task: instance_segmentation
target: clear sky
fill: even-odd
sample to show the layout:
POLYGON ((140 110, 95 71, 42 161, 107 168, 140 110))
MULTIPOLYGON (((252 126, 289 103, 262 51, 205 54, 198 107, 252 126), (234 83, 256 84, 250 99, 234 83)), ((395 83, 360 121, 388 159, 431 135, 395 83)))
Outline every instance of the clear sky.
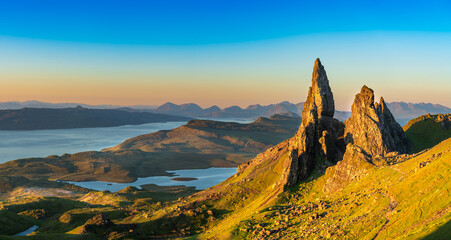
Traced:
POLYGON ((94 104, 161 104, 168 101, 179 103, 195 102, 205 107, 216 105, 222 106, 277 103, 286 100, 293 102, 305 101, 314 61, 318 56, 326 68, 338 109, 348 110, 355 95, 364 83, 374 89, 377 96, 384 96, 386 101, 429 102, 451 106, 451 1, 349 1, 343 0, 321 1, 297 1, 171 0, 158 1, 92 0, 39 1, 1 0, 0 8, 0 101, 25 100, 37 100, 53 102, 78 102, 94 104))

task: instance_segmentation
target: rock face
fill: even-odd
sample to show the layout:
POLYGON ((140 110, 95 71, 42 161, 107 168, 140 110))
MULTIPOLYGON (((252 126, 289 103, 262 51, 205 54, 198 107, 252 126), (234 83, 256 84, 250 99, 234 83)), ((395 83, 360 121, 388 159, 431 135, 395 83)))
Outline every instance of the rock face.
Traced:
POLYGON ((345 143, 352 143, 360 148, 368 154, 375 156, 378 155, 384 155, 390 152, 394 152, 407 153, 407 139, 403 130, 399 124, 395 120, 393 116, 385 103, 383 98, 380 99, 380 103, 374 102, 374 91, 366 86, 363 86, 360 93, 356 95, 352 108, 352 113, 350 118, 345 121, 345 143))
POLYGON ((352 181, 364 175, 370 169, 375 166, 371 163, 371 156, 367 154, 360 148, 351 143, 346 146, 346 151, 343 157, 343 160, 338 162, 335 166, 327 169, 325 174, 327 179, 326 183, 323 188, 323 191, 327 193, 333 192, 344 187, 352 181))
POLYGON ((291 186, 308 177, 315 166, 316 161, 320 158, 326 159, 332 162, 335 162, 341 159, 344 151, 344 144, 339 138, 343 135, 344 127, 341 122, 333 118, 334 112, 334 104, 333 95, 331 91, 326 73, 319 59, 317 59, 314 66, 312 77, 312 85, 309 89, 307 101, 304 104, 302 115, 302 123, 296 135, 290 142, 290 153, 285 172, 283 176, 285 186, 291 186))

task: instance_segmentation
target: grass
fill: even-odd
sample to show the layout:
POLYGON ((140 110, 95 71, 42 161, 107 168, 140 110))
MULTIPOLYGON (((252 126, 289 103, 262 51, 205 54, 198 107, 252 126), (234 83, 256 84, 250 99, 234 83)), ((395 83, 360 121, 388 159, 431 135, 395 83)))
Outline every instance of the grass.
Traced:
POLYGON ((419 152, 423 150, 434 146, 440 142, 446 139, 451 137, 451 128, 448 120, 443 117, 443 114, 439 114, 435 115, 424 115, 412 120, 406 125, 403 128, 408 138, 412 144, 410 147, 411 151, 415 152, 419 152), (439 120, 439 116, 441 116, 445 119, 439 120))
POLYGON ((322 190, 326 180, 326 175, 310 182, 301 183, 297 189, 292 189, 288 196, 272 206, 278 210, 268 208, 246 221, 242 222, 236 229, 237 237, 251 239, 256 237, 261 229, 278 229, 282 225, 275 223, 281 220, 283 228, 272 235, 272 239, 302 237, 311 239, 316 238, 349 239, 420 239, 425 237, 431 239, 442 239, 449 231, 449 222, 451 218, 451 198, 450 194, 451 184, 451 138, 426 152, 404 162, 390 166, 379 167, 369 171, 365 176, 352 182, 342 190, 331 194, 326 194, 322 190), (313 220, 309 217, 317 213, 323 217, 313 220), (431 161, 425 166, 420 168, 420 162, 431 161), (296 210, 304 207, 308 209, 301 213, 296 210), (251 230, 246 232, 238 231, 243 228, 247 228, 251 230), (262 224, 262 228, 254 228, 258 224, 262 224), (252 232, 257 229, 257 235, 252 232), (326 206, 321 208, 323 202, 326 206), (276 215, 277 211, 282 215, 276 215), (288 215, 288 221, 284 220, 288 215))

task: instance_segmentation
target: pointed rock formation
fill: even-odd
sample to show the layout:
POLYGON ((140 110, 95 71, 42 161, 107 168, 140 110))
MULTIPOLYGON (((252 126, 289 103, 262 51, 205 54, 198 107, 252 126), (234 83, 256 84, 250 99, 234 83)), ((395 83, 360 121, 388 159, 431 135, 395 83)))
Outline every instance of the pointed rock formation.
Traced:
POLYGON ((333 118, 334 112, 334 104, 333 95, 331 91, 326 73, 319 59, 317 59, 313 68, 312 81, 312 85, 309 89, 307 100, 304 104, 304 108, 302 114, 302 123, 296 135, 290 142, 290 153, 283 179, 282 181, 285 186, 291 186, 308 177, 315 166, 317 159, 322 158, 334 162, 341 159, 344 151, 344 145, 339 137, 343 135, 344 126, 341 122, 333 118))
POLYGON ((308 96, 303 109, 302 115, 304 124, 307 125, 307 122, 312 120, 312 118, 333 117, 335 109, 334 108, 334 101, 332 92, 329 85, 329 81, 325 70, 318 57, 315 62, 312 75, 312 85, 309 89, 308 96))
POLYGON ((381 99, 379 104, 374 102, 374 95, 373 90, 364 85, 359 93, 356 96, 352 108, 352 113, 350 118, 345 121, 345 143, 352 143, 359 147, 367 153, 374 156, 379 155, 384 155, 390 152, 394 152, 407 153, 407 139, 404 132, 401 127, 396 121, 382 98, 381 99))

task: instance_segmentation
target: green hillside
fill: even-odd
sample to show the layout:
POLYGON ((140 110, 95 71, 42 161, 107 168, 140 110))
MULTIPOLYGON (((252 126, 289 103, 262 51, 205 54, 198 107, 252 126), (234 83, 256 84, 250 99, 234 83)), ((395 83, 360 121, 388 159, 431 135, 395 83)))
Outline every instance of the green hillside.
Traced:
POLYGON ((329 194, 324 193, 323 189, 330 175, 326 174, 308 183, 302 183, 297 187, 282 195, 276 203, 267 207, 247 220, 243 221, 233 229, 234 237, 253 239, 258 236, 265 235, 268 229, 272 234, 267 239, 302 237, 313 239, 329 238, 334 239, 420 239, 429 235, 437 239, 446 239, 450 231, 449 224, 451 217, 451 177, 450 167, 451 161, 451 138, 424 153, 401 163, 390 166, 378 167, 373 167, 368 173, 339 191, 329 194))
POLYGON ((417 118, 410 120, 403 128, 408 138, 412 142, 410 147, 413 152, 418 152, 431 147, 446 139, 451 137, 451 116, 448 112, 447 114, 427 115, 423 115, 417 118))

